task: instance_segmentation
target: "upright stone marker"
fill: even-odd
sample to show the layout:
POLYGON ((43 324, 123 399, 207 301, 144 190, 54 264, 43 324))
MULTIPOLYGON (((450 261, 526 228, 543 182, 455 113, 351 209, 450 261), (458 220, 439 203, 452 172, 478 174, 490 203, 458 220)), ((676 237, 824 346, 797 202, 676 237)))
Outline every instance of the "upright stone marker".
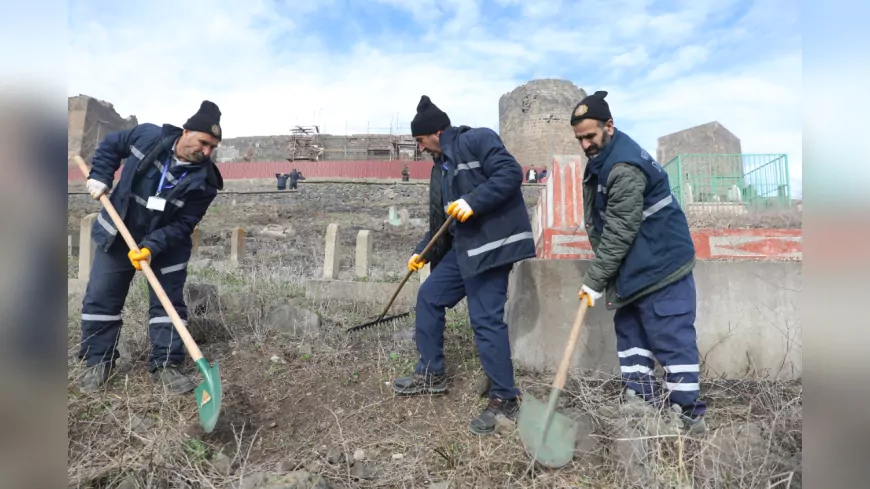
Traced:
POLYGON ((79 250, 80 234, 79 232, 75 232, 68 236, 68 256, 72 256, 74 257, 79 255, 79 250))
POLYGON ((93 213, 85 216, 81 220, 79 239, 79 259, 78 278, 87 281, 89 277, 96 245, 91 238, 91 233, 93 226, 97 219, 98 213, 93 213))
POLYGON ((393 226, 399 226, 401 223, 400 218, 398 214, 396 206, 390 206, 389 211, 387 222, 393 226))
POLYGON ((403 208, 398 211, 398 217, 400 225, 405 226, 409 224, 410 220, 410 215, 409 211, 405 208, 403 208))
POLYGON ((323 272, 324 279, 331 280, 337 279, 340 267, 340 256, 339 227, 337 223, 332 223, 328 225, 326 236, 326 242, 323 272))
POLYGON ((367 278, 372 252, 372 242, 371 231, 367 230, 360 230, 358 234, 356 244, 355 267, 356 276, 360 278, 367 278))
POLYGON ((200 244, 201 236, 199 228, 195 227, 191 236, 192 244, 192 249, 191 254, 194 255, 198 252, 198 248, 200 244))
POLYGON ((430 274, 431 270, 430 263, 428 263, 421 268, 418 273, 419 273, 420 283, 422 283, 427 279, 430 274))
POLYGON ((231 238, 231 244, 230 261, 234 264, 238 265, 244 260, 246 253, 246 245, 245 247, 246 233, 242 227, 238 227, 233 230, 231 238))

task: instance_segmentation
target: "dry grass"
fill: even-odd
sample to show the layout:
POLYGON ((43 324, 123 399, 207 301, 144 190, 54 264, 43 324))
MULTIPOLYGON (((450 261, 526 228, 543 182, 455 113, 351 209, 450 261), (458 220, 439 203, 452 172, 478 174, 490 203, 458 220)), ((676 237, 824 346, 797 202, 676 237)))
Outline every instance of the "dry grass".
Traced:
MULTIPOLYGON (((303 298, 302 272, 287 265, 250 265, 234 271, 217 265, 193 271, 189 282, 218 284, 222 298, 235 294, 236 305, 208 310, 201 316, 210 322, 209 341, 200 345, 207 359, 220 362, 225 398, 219 425, 208 435, 199 429, 192 397, 171 398, 152 387, 144 367, 147 356, 147 291, 143 277, 137 277, 127 302, 122 340, 126 356, 108 389, 95 395, 80 394, 75 383, 82 369, 72 357, 69 363, 68 474, 70 487, 107 488, 135 480, 139 487, 236 487, 267 472, 280 473, 301 470, 320 475, 334 487, 425 487, 434 482, 449 482, 452 487, 799 487, 801 444, 801 387, 799 383, 713 381, 705 384, 704 394, 710 405, 708 425, 716 430, 700 440, 668 433, 667 417, 650 411, 610 414, 605 407, 620 405, 618 380, 592 381, 577 372, 562 399, 560 409, 581 421, 591 432, 579 440, 574 462, 555 472, 532 465, 516 432, 508 428, 484 439, 468 433, 467 424, 486 404, 475 392, 481 372, 463 302, 448 314, 445 345, 452 390, 443 397, 395 398, 389 388, 389 381, 412 370, 416 357, 415 345, 394 335, 411 327, 411 319, 348 337, 342 331, 377 314, 378 305, 331 302, 310 303, 303 298), (266 319, 269 309, 289 302, 316 310, 323 319, 319 335, 294 338, 269 329, 266 319), (353 463, 353 453, 362 449, 364 460, 353 463)), ((545 398, 551 378, 517 369, 517 380, 525 394, 545 398)), ((71 358, 77 350, 79 314, 69 314, 71 358)))
POLYGON ((705 211, 687 212, 687 218, 691 229, 745 229, 756 228, 781 229, 802 228, 803 211, 794 207, 788 210, 777 210, 757 211, 741 214, 716 213, 705 211))

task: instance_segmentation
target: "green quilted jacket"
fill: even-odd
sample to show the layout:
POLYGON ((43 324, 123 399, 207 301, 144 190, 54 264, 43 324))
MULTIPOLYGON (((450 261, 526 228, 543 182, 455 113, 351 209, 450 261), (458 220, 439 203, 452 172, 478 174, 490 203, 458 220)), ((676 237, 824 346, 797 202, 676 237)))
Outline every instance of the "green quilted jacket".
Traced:
POLYGON ((661 281, 618 302, 613 284, 618 275, 623 258, 634 243, 635 237, 643 219, 643 207, 644 193, 647 183, 646 177, 640 169, 630 164, 616 164, 610 173, 606 182, 608 201, 605 217, 605 225, 603 234, 599 234, 592 224, 593 203, 597 189, 593 186, 584 186, 584 217, 586 229, 595 257, 584 279, 584 284, 596 291, 606 290, 604 298, 607 309, 612 310, 626 305, 685 276, 693 270, 695 262, 691 261, 661 281))

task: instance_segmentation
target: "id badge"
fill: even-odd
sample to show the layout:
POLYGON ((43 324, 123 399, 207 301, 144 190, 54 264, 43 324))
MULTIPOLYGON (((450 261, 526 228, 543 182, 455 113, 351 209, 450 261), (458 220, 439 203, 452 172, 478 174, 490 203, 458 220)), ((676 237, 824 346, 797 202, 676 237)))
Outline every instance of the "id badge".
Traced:
POLYGON ((165 208, 166 203, 165 199, 158 197, 152 196, 148 199, 146 207, 149 209, 158 211, 163 212, 165 208))

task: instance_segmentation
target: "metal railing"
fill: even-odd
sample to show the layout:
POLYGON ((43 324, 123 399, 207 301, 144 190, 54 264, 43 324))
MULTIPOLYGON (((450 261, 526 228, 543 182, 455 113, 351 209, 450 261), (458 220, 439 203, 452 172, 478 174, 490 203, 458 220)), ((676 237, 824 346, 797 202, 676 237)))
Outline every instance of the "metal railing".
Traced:
POLYGON ((708 212, 738 214, 768 210, 785 210, 791 207, 788 162, 786 154, 682 154, 676 156, 664 165, 670 182, 672 192, 686 212, 708 212))

